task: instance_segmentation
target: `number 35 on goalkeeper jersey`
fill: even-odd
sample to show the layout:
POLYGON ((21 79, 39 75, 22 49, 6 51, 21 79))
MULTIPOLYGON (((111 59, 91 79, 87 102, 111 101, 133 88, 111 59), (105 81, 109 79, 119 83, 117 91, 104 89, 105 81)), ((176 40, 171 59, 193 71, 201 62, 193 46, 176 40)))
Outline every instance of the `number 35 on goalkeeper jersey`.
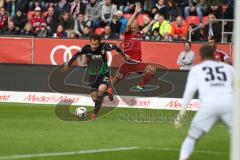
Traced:
POLYGON ((185 91, 183 97, 183 106, 188 104, 194 95, 194 93, 198 90, 199 94, 200 106, 199 110, 191 124, 207 132, 211 129, 214 124, 220 119, 227 125, 231 131, 231 115, 232 109, 231 111, 233 96, 233 91, 234 71, 233 67, 227 64, 222 62, 218 62, 211 60, 207 60, 195 66, 190 70, 187 82, 185 91))

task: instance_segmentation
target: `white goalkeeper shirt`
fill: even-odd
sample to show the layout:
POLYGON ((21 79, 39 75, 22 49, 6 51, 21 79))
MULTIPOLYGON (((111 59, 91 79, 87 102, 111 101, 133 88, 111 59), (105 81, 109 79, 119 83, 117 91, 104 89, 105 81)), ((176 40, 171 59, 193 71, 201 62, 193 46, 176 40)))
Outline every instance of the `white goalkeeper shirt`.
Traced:
POLYGON ((228 97, 233 94, 234 68, 230 65, 222 62, 218 62, 211 60, 206 60, 192 68, 189 73, 185 90, 183 97, 183 106, 187 106, 189 104, 195 93, 198 90, 199 93, 200 105, 206 103, 204 104, 210 103, 213 101, 219 101, 220 103, 225 100, 221 98, 225 95, 228 97))

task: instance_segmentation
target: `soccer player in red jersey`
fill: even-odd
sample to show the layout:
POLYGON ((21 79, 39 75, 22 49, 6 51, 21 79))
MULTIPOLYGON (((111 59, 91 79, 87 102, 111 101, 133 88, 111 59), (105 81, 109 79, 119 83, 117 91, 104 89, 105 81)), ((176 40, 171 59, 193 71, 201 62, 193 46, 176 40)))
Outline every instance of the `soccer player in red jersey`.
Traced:
MULTIPOLYGON (((139 27, 136 20, 138 14, 140 13, 141 9, 141 4, 136 2, 136 6, 134 14, 131 16, 128 22, 126 30, 124 36, 124 42, 123 40, 124 48, 124 53, 130 57, 131 61, 129 63, 125 61, 120 67, 117 73, 113 78, 112 81, 112 85, 115 85, 124 78, 128 75, 128 73, 134 72, 143 74, 143 79, 134 87, 132 89, 141 91, 144 89, 144 85, 152 79, 156 72, 156 70, 155 66, 145 63, 142 60, 141 42, 142 40, 143 35, 148 32, 151 27, 156 21, 155 19, 150 22, 148 26, 147 26, 141 31, 139 31, 139 27)), ((111 101, 112 97, 112 88, 108 89, 109 98, 111 101)))
POLYGON ((231 59, 228 55, 227 53, 220 49, 217 49, 217 47, 216 42, 214 38, 209 38, 208 40, 209 46, 210 44, 213 48, 214 46, 215 52, 215 60, 221 62, 225 62, 229 64, 232 64, 231 59))

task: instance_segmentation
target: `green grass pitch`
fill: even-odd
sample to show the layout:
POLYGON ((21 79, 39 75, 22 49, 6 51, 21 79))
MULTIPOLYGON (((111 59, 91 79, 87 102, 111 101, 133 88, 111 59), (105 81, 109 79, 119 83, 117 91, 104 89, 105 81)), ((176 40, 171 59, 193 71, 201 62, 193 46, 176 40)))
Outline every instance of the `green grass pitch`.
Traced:
MULTIPOLYGON (((92 121, 75 121, 69 122, 58 119, 55 115, 53 105, 38 105, 16 104, 6 104, 2 103, 0 106, 0 160, 7 159, 46 160, 177 160, 181 144, 185 137, 188 129, 190 120, 186 120, 185 126, 181 129, 175 129, 173 123, 173 117, 178 113, 175 111, 128 109, 116 109, 102 118, 92 121)), ((225 160, 229 159, 229 136, 226 129, 222 124, 218 124, 209 134, 205 135, 197 145, 196 150, 190 159, 197 160, 225 160)), ((190 112, 187 117, 192 117, 194 113, 190 112)))

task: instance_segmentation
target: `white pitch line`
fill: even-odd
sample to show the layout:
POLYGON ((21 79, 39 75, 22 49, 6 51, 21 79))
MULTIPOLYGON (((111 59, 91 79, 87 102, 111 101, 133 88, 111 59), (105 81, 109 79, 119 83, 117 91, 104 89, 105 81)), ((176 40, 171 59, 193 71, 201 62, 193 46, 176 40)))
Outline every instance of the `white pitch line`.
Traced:
POLYGON ((30 154, 19 155, 5 156, 0 157, 0 160, 6 160, 19 159, 36 158, 43 157, 47 157, 64 156, 74 155, 85 154, 95 153, 110 152, 119 151, 136 150, 141 148, 139 147, 118 147, 120 148, 103 149, 86 150, 79 151, 67 152, 63 152, 47 153, 30 154))
MULTIPOLYGON (((180 150, 176 148, 166 148, 148 147, 118 147, 120 148, 103 149, 87 150, 68 152, 60 152, 50 153, 46 153, 30 154, 20 155, 4 156, 0 157, 0 160, 6 160, 19 159, 23 159, 44 157, 49 157, 64 156, 75 155, 86 154, 95 153, 110 152, 119 151, 136 150, 140 149, 151 150, 166 151, 175 152, 179 152, 180 150)), ((198 153, 207 154, 225 155, 229 155, 229 153, 228 152, 224 152, 201 150, 195 150, 194 152, 198 153)))
MULTIPOLYGON (((209 150, 194 150, 194 152, 198 153, 209 154, 224 155, 229 155, 229 153, 227 152, 211 151, 209 150)), ((181 149, 171 148, 163 148, 151 147, 147 147, 143 149, 155 150, 164 151, 166 151, 179 152, 180 150, 181 149)))

